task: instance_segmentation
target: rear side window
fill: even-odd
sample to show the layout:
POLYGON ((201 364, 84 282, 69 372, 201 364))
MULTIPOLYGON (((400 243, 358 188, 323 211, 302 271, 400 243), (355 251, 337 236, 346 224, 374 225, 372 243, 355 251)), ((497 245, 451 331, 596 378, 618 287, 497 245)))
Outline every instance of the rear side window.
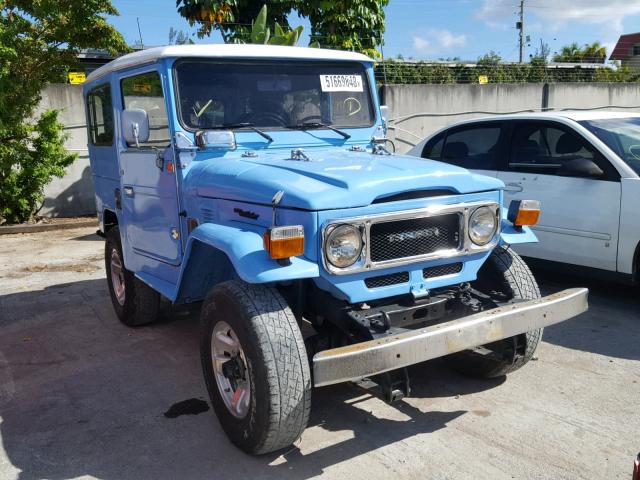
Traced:
POLYGON ((498 148, 502 130, 500 125, 493 125, 491 126, 477 126, 450 131, 447 136, 443 147, 441 157, 442 161, 469 169, 496 170, 497 166, 498 148))
POLYGON ((90 91, 87 97, 88 118, 89 140, 92 145, 99 146, 109 146, 113 144, 114 132, 113 111, 110 86, 106 84, 95 88, 90 91))
POLYGON ((123 107, 126 109, 141 109, 146 111, 149 119, 149 127, 150 131, 149 140, 144 143, 140 143, 140 147, 166 147, 170 142, 170 135, 168 125, 168 121, 161 81, 158 72, 149 72, 142 74, 125 78, 121 81, 121 85, 123 100, 123 107))

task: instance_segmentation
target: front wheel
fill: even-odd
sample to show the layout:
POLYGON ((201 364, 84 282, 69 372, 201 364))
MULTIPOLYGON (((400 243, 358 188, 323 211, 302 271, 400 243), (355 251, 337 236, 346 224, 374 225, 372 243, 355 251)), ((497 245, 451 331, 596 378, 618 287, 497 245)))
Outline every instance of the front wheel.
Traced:
POLYGON ((201 356, 204 378, 211 401, 222 427, 232 442, 245 452, 252 454, 264 454, 287 447, 300 437, 308 422, 311 400, 311 375, 303 339, 295 317, 283 298, 275 288, 261 285, 250 285, 236 279, 217 285, 208 296, 202 307, 201 320, 202 325, 201 356))
MULTIPOLYGON (((523 334, 508 338, 486 345, 479 349, 463 351, 446 357, 446 361, 451 368, 465 375, 478 378, 491 378, 506 375, 524 366, 533 356, 542 335, 542 329, 538 329, 523 334)), ((501 297, 502 301, 517 300, 528 300, 540 298, 539 288, 533 275, 520 256, 507 247, 497 247, 479 271, 477 281, 473 283, 474 288, 488 295, 501 297)))

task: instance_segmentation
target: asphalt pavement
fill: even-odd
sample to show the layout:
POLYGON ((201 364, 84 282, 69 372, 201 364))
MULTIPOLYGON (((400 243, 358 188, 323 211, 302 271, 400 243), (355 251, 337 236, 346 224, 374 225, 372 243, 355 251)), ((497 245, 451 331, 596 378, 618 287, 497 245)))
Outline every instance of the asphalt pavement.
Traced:
POLYGON ((95 228, 2 236, 0 244, 0 480, 93 478, 106 479, 306 479, 314 477, 360 479, 630 479, 634 459, 640 448, 640 290, 571 277, 539 273, 539 281, 545 294, 577 285, 591 287, 590 311, 575 319, 547 328, 534 360, 510 376, 489 381, 472 380, 451 372, 438 360, 411 368, 413 396, 392 406, 349 383, 314 390, 311 421, 301 440, 288 451, 259 457, 247 456, 229 443, 208 403, 198 357, 198 310, 173 310, 166 305, 160 323, 131 330, 118 322, 111 307, 104 272, 102 239, 93 234, 95 228))

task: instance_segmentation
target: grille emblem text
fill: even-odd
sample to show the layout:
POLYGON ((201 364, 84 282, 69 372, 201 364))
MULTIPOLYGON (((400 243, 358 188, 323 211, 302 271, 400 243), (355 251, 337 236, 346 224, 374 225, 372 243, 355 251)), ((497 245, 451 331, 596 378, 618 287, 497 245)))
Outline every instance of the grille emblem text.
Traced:
POLYGON ((434 227, 430 228, 426 228, 419 230, 396 233, 388 235, 387 239, 389 243, 393 243, 402 242, 406 240, 413 240, 423 238, 431 238, 440 236, 440 231, 438 227, 434 227))

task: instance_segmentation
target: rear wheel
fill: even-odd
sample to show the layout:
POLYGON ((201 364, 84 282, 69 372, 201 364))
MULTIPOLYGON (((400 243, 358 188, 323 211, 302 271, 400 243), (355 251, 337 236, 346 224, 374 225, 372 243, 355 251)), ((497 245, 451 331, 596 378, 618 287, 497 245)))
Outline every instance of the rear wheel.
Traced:
POLYGON ((160 303, 160 294, 138 279, 131 271, 125 269, 119 227, 115 226, 106 233, 105 254, 105 266, 110 295, 115 312, 121 322, 128 326, 138 326, 150 323, 157 319, 160 303))
MULTIPOLYGON (((542 328, 492 343, 475 350, 469 350, 457 353, 446 357, 447 364, 455 370, 465 375, 480 378, 491 378, 505 375, 522 367, 532 358, 542 335, 542 328)), ((478 273, 478 278, 473 287, 483 293, 493 296, 498 296, 502 301, 517 300, 527 300, 540 298, 540 292, 536 281, 528 267, 518 255, 508 247, 497 247, 478 273)))
POLYGON ((216 285, 204 302, 201 315, 202 324, 201 357, 204 377, 213 407, 225 432, 234 444, 247 453, 264 454, 289 446, 302 434, 308 422, 311 400, 311 374, 302 335, 293 313, 277 290, 271 287, 246 284, 236 279, 216 285))

